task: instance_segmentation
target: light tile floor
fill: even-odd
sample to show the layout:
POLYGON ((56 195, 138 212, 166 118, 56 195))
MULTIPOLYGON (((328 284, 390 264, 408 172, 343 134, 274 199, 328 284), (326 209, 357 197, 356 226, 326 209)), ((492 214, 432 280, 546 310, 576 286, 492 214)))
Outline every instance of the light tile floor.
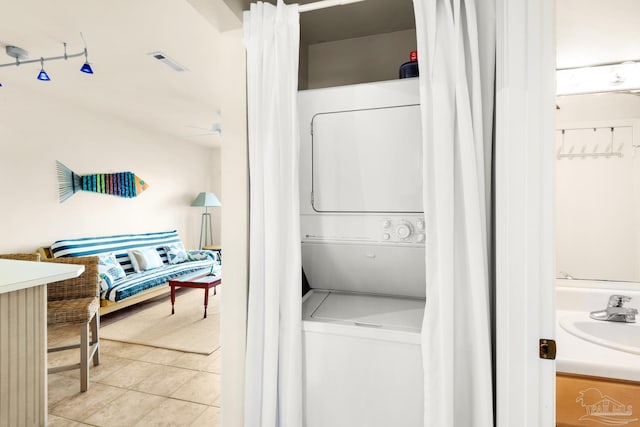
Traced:
MULTIPOLYGON (((208 356, 107 340, 101 340, 101 361, 99 366, 90 368, 90 388, 85 394, 79 391, 79 369, 48 375, 49 426, 55 427, 100 426, 127 427, 168 426, 219 427, 220 407, 220 349, 208 356)), ((79 357, 78 349, 48 354, 49 366, 77 363, 79 357)), ((64 328, 49 328, 49 344, 58 344, 71 341, 70 336, 78 336, 77 328, 64 328)))

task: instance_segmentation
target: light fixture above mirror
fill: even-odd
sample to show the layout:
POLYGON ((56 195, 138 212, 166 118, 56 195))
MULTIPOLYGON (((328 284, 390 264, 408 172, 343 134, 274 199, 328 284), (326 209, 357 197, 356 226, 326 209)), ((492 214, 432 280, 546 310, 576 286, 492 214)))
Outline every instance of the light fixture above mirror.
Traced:
POLYGON ((626 61, 619 63, 613 63, 599 64, 592 66, 573 68, 558 69, 556 72, 556 94, 560 96, 580 94, 614 92, 625 92, 640 91, 640 62, 632 61, 626 61))

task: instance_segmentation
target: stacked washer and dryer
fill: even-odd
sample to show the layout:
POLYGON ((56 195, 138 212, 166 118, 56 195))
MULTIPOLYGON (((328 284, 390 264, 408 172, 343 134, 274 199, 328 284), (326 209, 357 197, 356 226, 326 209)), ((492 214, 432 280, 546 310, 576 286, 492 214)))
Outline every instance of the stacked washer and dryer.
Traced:
POLYGON ((303 91, 298 94, 301 139, 300 182, 302 252, 303 271, 311 289, 303 298, 303 346, 304 418, 306 427, 421 426, 423 422, 423 374, 420 343, 420 335, 425 303, 425 228, 422 201, 422 148, 418 78, 303 91))

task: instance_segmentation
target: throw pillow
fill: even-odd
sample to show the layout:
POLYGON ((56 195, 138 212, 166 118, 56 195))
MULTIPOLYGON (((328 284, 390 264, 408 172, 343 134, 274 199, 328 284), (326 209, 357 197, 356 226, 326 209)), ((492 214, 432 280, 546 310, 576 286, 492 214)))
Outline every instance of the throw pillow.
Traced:
POLYGON ((177 264, 184 262, 189 261, 188 255, 182 243, 176 243, 164 246, 167 256, 168 263, 172 265, 177 264))
POLYGON ((188 253, 188 257, 190 261, 194 261, 211 260, 216 261, 217 259, 215 254, 213 251, 205 250, 190 250, 188 253))
POLYGON ((163 263, 158 251, 153 247, 146 247, 148 248, 134 249, 127 250, 133 267, 136 272, 141 272, 156 268, 162 267, 163 263))
POLYGON ((98 271, 100 279, 100 287, 103 291, 112 287, 115 281, 124 278, 126 275, 124 270, 115 257, 114 253, 108 253, 110 254, 99 255, 98 266, 98 271))

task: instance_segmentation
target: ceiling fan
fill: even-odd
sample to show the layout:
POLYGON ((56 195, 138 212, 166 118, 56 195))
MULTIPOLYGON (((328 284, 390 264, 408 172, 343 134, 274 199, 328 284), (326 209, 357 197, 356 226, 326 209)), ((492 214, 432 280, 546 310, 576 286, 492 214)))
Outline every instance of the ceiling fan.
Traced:
POLYGON ((188 137, 194 137, 207 136, 216 135, 221 137, 222 133, 222 128, 220 122, 215 122, 208 128, 201 127, 195 126, 186 126, 188 127, 200 130, 202 133, 188 135, 188 137))
POLYGON ((221 140, 222 134, 221 115, 221 111, 217 109, 216 114, 216 120, 207 128, 198 126, 188 125, 186 126, 190 128, 196 129, 200 132, 188 135, 186 136, 189 138, 203 137, 212 136, 217 136, 221 140))

